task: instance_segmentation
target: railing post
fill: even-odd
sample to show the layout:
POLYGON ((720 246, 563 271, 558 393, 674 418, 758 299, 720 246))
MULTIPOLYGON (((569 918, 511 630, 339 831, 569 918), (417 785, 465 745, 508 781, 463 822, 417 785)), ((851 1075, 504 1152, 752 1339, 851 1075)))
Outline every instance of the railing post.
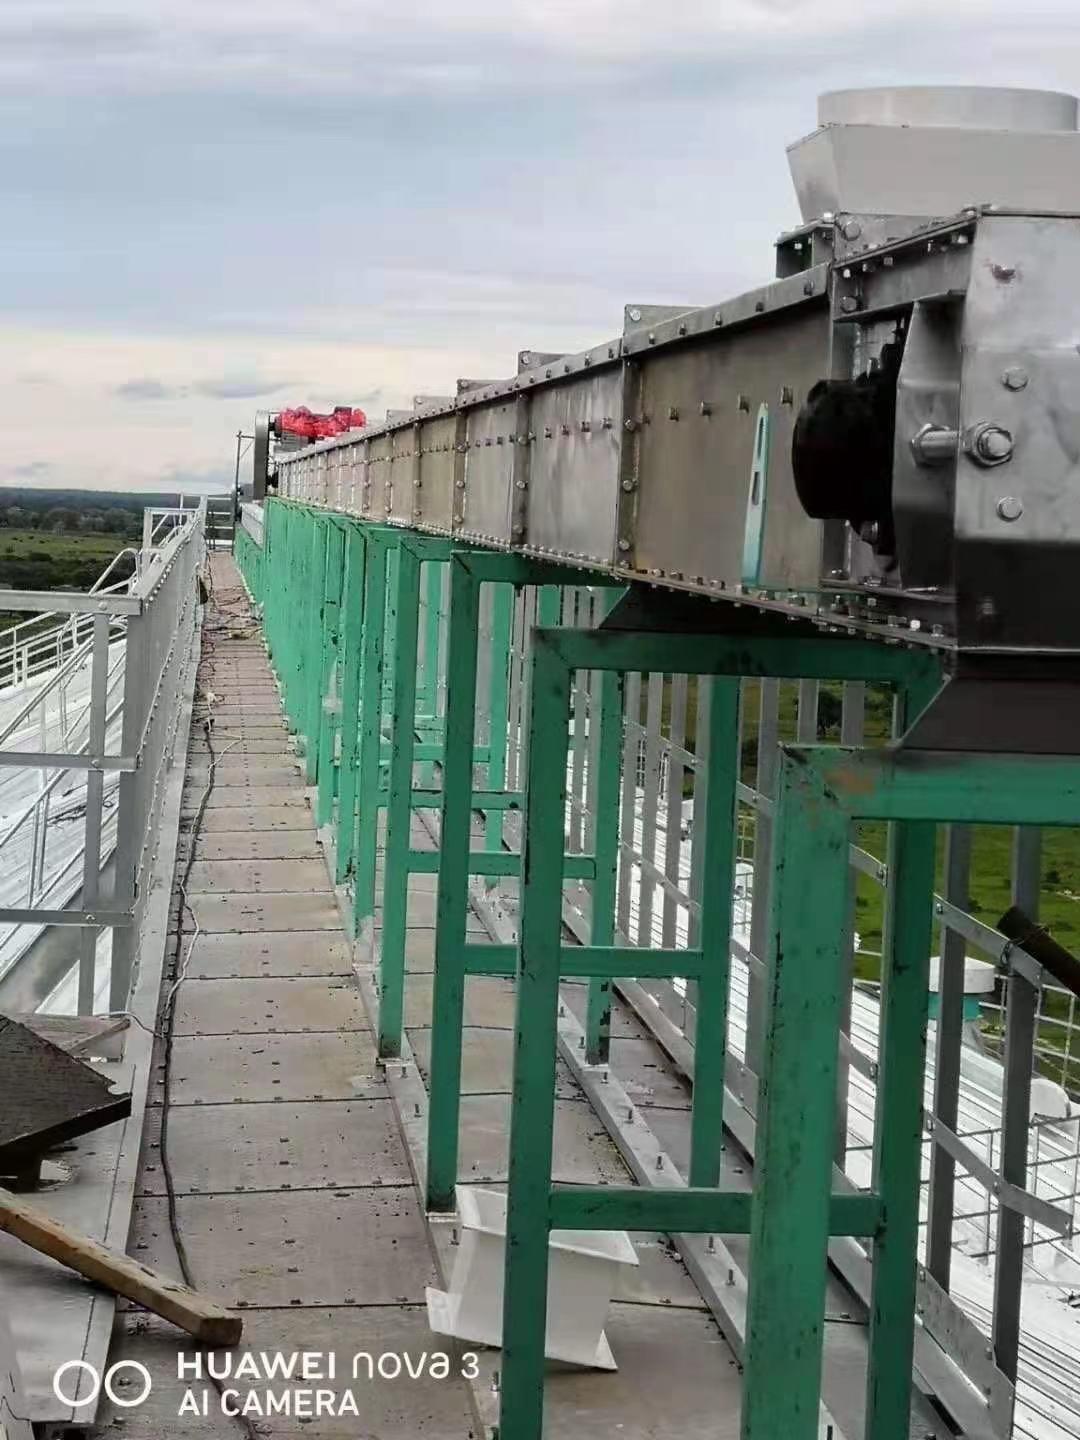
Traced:
POLYGON ((417 551, 407 539, 398 544, 395 584, 395 643, 392 660, 392 712, 383 887, 383 929, 380 953, 378 1044, 380 1057, 400 1055, 403 1018, 405 947, 408 896, 412 782, 415 747, 420 561, 417 551))
MULTIPOLYGON (((91 915, 98 905, 101 869, 104 771, 99 763, 105 752, 110 620, 107 613, 97 613, 94 617, 91 656, 91 679, 87 750, 93 767, 86 774, 85 843, 83 859, 82 908, 91 915)), ((81 928, 79 950, 78 1014, 87 1015, 94 1013, 96 943, 101 928, 89 922, 81 928)))
POLYGON ((379 801, 381 788, 381 730, 383 699, 383 662, 386 607, 387 557, 391 542, 384 534, 372 530, 368 536, 364 583, 363 625, 360 688, 360 716, 356 766, 358 815, 354 854, 354 912, 358 933, 370 922, 374 914, 379 801))
POLYGON ((427 1159, 427 1209, 435 1211, 453 1210, 457 1171, 465 969, 468 885, 480 589, 468 566, 467 556, 455 555, 450 562, 450 594, 442 805, 439 840, 440 854, 436 907, 435 963, 432 1014, 427 1159))
MULTIPOLYGON (((964 965, 966 950, 964 938, 956 929, 943 923, 941 930, 934 1088, 934 1118, 951 1131, 957 1131, 964 1014, 964 965)), ((927 1272, 947 1292, 950 1286, 954 1215, 955 1161, 945 1147, 931 1140, 926 1259, 927 1272)), ((971 828, 960 825, 948 826, 945 856, 945 896, 949 902, 966 911, 970 904, 968 891, 971 847, 971 828)))
POLYGON ((319 674, 321 698, 316 761, 317 786, 316 823, 320 828, 332 817, 337 781, 336 745, 339 726, 338 705, 340 701, 339 681, 340 677, 341 625, 340 616, 344 555, 344 538, 341 526, 331 519, 327 527, 324 596, 323 600, 321 661, 319 674))
POLYGON ((338 797, 335 854, 335 882, 342 885, 351 871, 356 822, 357 755, 364 614, 365 570, 367 547, 364 528, 358 523, 350 523, 347 532, 345 562, 344 595, 341 620, 343 650, 341 692, 341 748, 338 778, 338 797))
MULTIPOLYGON (((889 836, 889 888, 883 948, 878 1078, 876 1088, 872 1190, 887 1198, 886 1224, 874 1240, 865 1433, 875 1440, 907 1440, 909 1431, 922 1147, 923 1090, 925 1073, 929 962, 932 937, 936 826, 932 822, 912 821, 891 824, 889 836)), ((930 699, 937 684, 905 687, 898 696, 899 726, 903 732, 930 699)))
POLYGON ((784 755, 780 768, 772 848, 773 859, 770 978, 765 993, 763 1068, 757 1122, 742 1420, 742 1440, 813 1440, 817 1437, 835 1108, 836 1066, 841 1009, 839 953, 847 892, 848 817, 795 761, 784 755))
MULTIPOLYGON (((615 941, 619 843, 624 678, 621 672, 603 671, 600 676, 599 714, 598 719, 599 743, 593 753, 596 757, 596 775, 593 787, 594 801, 593 847, 596 859, 596 877, 591 886, 590 942, 594 945, 611 945, 615 941)), ((586 1058, 591 1065, 607 1062, 610 1052, 611 980, 593 978, 589 981, 585 1030, 586 1058)), ((581 716, 574 716, 575 732, 585 719, 581 716)), ((584 743, 581 734, 575 734, 575 743, 584 743)))
MULTIPOLYGON (((1004 1077, 1000 1172, 1003 1182, 1025 1188, 1027 1179, 1032 1071, 1039 989, 1014 969, 1009 978, 1005 1022, 1004 1077)), ((992 1337, 996 1364, 1011 1382, 1016 1381, 1021 1333, 1021 1309, 1024 1255, 1024 1214, 999 1202, 993 1300, 992 1337)), ((1014 831, 1013 870, 1013 901, 1033 919, 1037 918, 1040 881, 1041 832, 1029 827, 1014 831)))
POLYGON ((561 918, 570 688, 570 670, 540 629, 533 633, 529 715, 529 752, 521 895, 521 917, 515 1022, 503 1319, 503 1378, 500 1432, 513 1440, 542 1440, 549 1249, 549 1198, 553 1143, 558 999, 561 957, 561 918))
POLYGON ((739 765, 739 680, 716 676, 710 680, 709 721, 703 772, 707 775, 704 802, 699 813, 695 793, 695 824, 699 815, 704 828, 703 886, 699 942, 705 961, 697 988, 697 1032, 704 1042, 695 1046, 689 1184, 697 1186, 717 1186, 720 1179, 723 1142, 723 1117, 737 811, 737 789, 739 765))

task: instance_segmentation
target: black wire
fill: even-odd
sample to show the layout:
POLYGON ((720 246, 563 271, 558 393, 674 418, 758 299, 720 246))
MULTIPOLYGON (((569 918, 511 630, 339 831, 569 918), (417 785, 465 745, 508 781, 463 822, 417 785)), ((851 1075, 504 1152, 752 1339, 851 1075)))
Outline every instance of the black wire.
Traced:
MULTIPOLYGON (((166 1191, 169 1226, 183 1279, 190 1288, 197 1289, 189 1257, 178 1221, 175 1184, 168 1153, 168 1130, 175 1010, 183 945, 183 926, 178 922, 176 944, 173 960, 172 988, 167 997, 159 1025, 164 1045, 162 1082, 163 1088, 160 1139, 160 1160, 166 1191)), ((187 896, 187 884, 194 862, 196 843, 216 778, 216 757, 211 738, 212 718, 208 717, 203 723, 210 760, 207 784, 190 829, 188 851, 179 884, 183 908, 194 918, 187 896)), ((248 1416, 234 1411, 228 1413, 251 1440, 262 1440, 263 1433, 248 1416)), ((223 1401, 224 1397, 224 1384, 211 1374, 209 1379, 223 1401)))

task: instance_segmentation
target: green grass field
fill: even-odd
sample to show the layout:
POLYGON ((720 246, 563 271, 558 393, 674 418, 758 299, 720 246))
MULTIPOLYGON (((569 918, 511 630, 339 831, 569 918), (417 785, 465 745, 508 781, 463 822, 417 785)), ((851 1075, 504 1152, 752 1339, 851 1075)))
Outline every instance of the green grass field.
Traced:
MULTIPOLYGON (((112 558, 130 542, 123 535, 109 534, 68 535, 30 530, 0 528, 0 587, 34 590, 70 589, 85 590, 91 587, 112 558)), ((0 611, 0 628, 15 623, 23 614, 0 611)))
MULTIPOLYGON (((1039 918, 1065 947, 1080 953, 1080 829, 1046 829, 1043 834, 1039 918)), ((1012 827, 982 826, 973 828, 968 911, 992 928, 1011 903, 1011 867, 1013 836, 1012 827)), ((880 976, 880 954, 883 942, 884 888, 859 872, 854 888, 855 926, 860 938, 860 951, 856 958, 856 974, 861 980, 876 981, 880 976)), ((741 778, 747 785, 755 785, 760 690, 756 680, 744 684, 741 778)), ((884 687, 867 687, 865 710, 866 744, 881 745, 892 735, 892 693, 884 687)), ((822 683, 819 700, 819 735, 824 741, 838 742, 842 685, 822 683)), ((798 685, 794 682, 780 683, 779 733, 782 740, 795 740, 798 685)), ((859 826, 852 840, 878 859, 886 860, 887 832, 884 823, 867 823, 859 826)), ((1043 1014, 1065 1019, 1069 1010, 1068 998, 1053 993, 1043 996, 1043 1014)), ((691 677, 688 696, 687 747, 694 750, 697 680, 691 677)), ((1064 1035, 1062 1028, 1044 1023, 1040 1028, 1041 1042, 1061 1051, 1064 1035)), ((945 827, 939 827, 936 883, 939 894, 944 888, 945 827)), ((1068 1065, 1070 1088, 1080 1089, 1080 1058, 1068 1065)), ((669 685, 664 695, 663 724, 667 726, 671 699, 669 685)), ((1043 1067, 1056 1079, 1061 1079, 1061 1066, 1043 1067)), ((992 1040, 995 1027, 988 1023, 983 1029, 992 1040)), ((687 778, 685 791, 692 794, 692 778, 687 778)), ((750 810, 742 810, 744 821, 751 820, 750 810)), ((645 722, 644 693, 640 719, 645 722)), ((940 944, 940 933, 935 933, 935 950, 940 944)))

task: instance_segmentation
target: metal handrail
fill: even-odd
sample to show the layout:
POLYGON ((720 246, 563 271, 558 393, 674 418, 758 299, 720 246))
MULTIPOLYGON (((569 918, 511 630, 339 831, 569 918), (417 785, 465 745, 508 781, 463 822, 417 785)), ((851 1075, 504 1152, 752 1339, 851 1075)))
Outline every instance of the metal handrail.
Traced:
POLYGON ((32 912, 41 911, 42 922, 79 925, 79 1010, 83 1013, 94 1004, 94 946, 100 929, 98 892, 101 867, 115 851, 116 892, 102 911, 113 930, 114 988, 120 1008, 124 1007, 145 894, 136 874, 163 795, 162 774, 176 736, 176 694, 187 668, 196 621, 194 575, 203 561, 204 504, 163 512, 148 530, 160 543, 138 552, 134 573, 121 581, 111 580, 125 552, 119 552, 88 592, 66 594, 57 612, 44 608, 50 597, 26 591, 25 604, 43 616, 64 614, 64 621, 40 638, 22 668, 36 668, 39 657, 51 659, 50 673, 0 732, 0 743, 41 716, 43 744, 33 750, 0 752, 0 775, 6 765, 42 774, 31 799, 15 813, 0 839, 0 853, 10 885, 0 912, 0 951, 8 961, 14 935, 15 964, 36 933, 32 912), (69 904, 81 872, 81 910, 50 910, 49 901, 69 904), (60 820, 75 820, 81 831, 50 844, 60 820), (72 714, 66 695, 75 680, 86 686, 72 714), (67 786, 67 799, 50 814, 60 787, 67 786), (74 643, 74 652, 56 663, 57 650, 74 643), (27 905, 17 904, 25 883, 27 905))

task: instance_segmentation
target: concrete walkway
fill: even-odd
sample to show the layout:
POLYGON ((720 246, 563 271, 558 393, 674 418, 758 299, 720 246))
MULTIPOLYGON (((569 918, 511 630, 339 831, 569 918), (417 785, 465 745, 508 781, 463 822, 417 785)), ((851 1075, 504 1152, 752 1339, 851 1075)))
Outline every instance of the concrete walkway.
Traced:
MULTIPOLYGON (((412 1103, 399 1113, 377 1060, 361 991, 371 1000, 370 972, 345 935, 268 662, 231 559, 217 555, 189 753, 176 902, 183 981, 178 992, 170 1079, 167 1148, 175 1189, 178 1226, 197 1285, 246 1313, 243 1351, 335 1353, 335 1381, 225 1381, 243 1393, 323 1388, 357 1397, 359 1415, 251 1417, 261 1435, 391 1440, 490 1440, 497 1417, 499 1352, 481 1351, 473 1383, 462 1378, 461 1348, 430 1332, 423 1302, 425 1285, 445 1282, 454 1255, 452 1226, 425 1220, 412 1179, 419 1133, 412 1103), (351 1377, 354 1354, 409 1356, 415 1367, 438 1350, 452 1354, 450 1377, 351 1377), (217 759, 214 781, 193 841, 191 835, 209 779, 212 746, 217 759), (214 717, 209 743, 202 724, 214 717)), ((620 1369, 615 1375, 553 1367, 547 1387, 546 1434, 578 1440, 734 1439, 738 1433, 739 1378, 733 1355, 666 1237, 637 1235, 639 1267, 613 1304, 607 1333, 620 1369)), ((460 1180, 502 1186, 506 1178, 514 986, 501 978, 472 977, 467 992, 460 1180)), ((174 1329, 128 1310, 119 1319, 111 1357, 143 1362, 154 1377, 150 1401, 125 1413, 105 1404, 97 1433, 155 1437, 237 1435, 240 1422, 223 1417, 210 1385, 177 1379, 177 1349, 193 1350, 174 1329), (211 1415, 177 1414, 189 1385, 211 1415)), ((585 1183, 626 1183, 629 1173, 582 1090, 560 1060, 556 1113, 556 1178, 585 1183)), ((415 876, 410 889, 405 1022, 416 1083, 426 1082, 429 1053, 435 876, 415 876)), ((160 1067, 142 1158, 131 1249, 138 1259, 179 1274, 160 1147, 163 1098, 160 1067)), ((615 1030, 642 1078, 638 1096, 686 1112, 685 1088, 656 1065, 658 1053, 638 1022, 620 1010, 615 1030)), ((412 844, 432 843, 417 819, 412 844)))
MULTIPOLYGON (((354 1382, 350 1364, 357 1353, 421 1356, 443 1347, 428 1331, 423 1289, 436 1278, 426 1232, 383 1074, 379 1071, 309 805, 281 715, 274 679, 231 558, 216 554, 188 761, 176 900, 185 977, 177 996, 166 1146, 174 1182, 178 1225, 197 1285, 246 1313, 241 1353, 313 1351, 338 1357, 335 1381, 232 1381, 241 1392, 330 1389, 340 1410, 345 1390, 354 1394, 360 1415, 251 1417, 261 1435, 463 1440, 476 1434, 468 1387, 455 1369, 448 1378, 367 1379, 367 1361, 354 1382), (219 760, 195 841, 190 835, 208 781, 212 747, 219 760), (184 905, 178 892, 194 842, 184 905), (212 713, 211 742, 202 727, 212 713)), ((176 1329, 129 1310, 118 1321, 111 1358, 138 1360, 152 1372, 153 1392, 146 1404, 121 1412, 106 1403, 97 1433, 153 1437, 237 1435, 241 1424, 221 1415, 218 1397, 206 1383, 188 1382, 199 1400, 209 1390, 210 1417, 178 1414, 187 1385, 177 1378, 177 1351, 194 1349, 176 1329)), ((130 1249, 133 1256, 178 1275, 160 1146, 163 1097, 160 1064, 143 1149, 130 1249)), ((142 1382, 134 1372, 127 1376, 136 1394, 142 1382)))

